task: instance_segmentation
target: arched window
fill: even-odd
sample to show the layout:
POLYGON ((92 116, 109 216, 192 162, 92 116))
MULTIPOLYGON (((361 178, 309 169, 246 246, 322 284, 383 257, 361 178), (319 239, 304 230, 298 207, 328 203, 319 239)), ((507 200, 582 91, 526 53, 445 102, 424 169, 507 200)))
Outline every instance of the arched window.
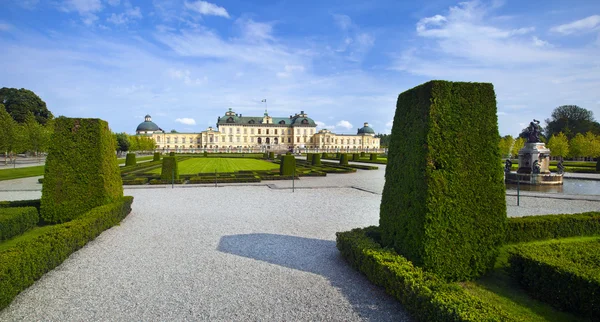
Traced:
POLYGON ((255 121, 252 119, 247 123, 251 124, 255 124, 255 121))
POLYGON ((286 121, 282 120, 278 123, 281 124, 285 124, 285 122, 286 121))
POLYGON ((230 117, 225 121, 228 123, 234 123, 234 119, 231 117, 230 117))
POLYGON ((308 124, 309 123, 307 119, 304 119, 304 121, 303 119, 301 123, 304 124, 308 124))

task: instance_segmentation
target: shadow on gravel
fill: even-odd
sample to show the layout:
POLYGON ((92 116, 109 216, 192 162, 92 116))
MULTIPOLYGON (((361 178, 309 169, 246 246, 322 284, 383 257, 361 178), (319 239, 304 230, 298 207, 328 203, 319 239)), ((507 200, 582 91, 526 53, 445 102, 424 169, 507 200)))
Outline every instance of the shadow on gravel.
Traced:
POLYGON ((327 278, 333 286, 340 290, 351 304, 353 308, 362 318, 370 321, 409 320, 399 303, 380 288, 373 285, 363 276, 348 265, 340 255, 333 241, 274 234, 244 234, 225 236, 221 237, 217 250, 222 252, 258 260, 290 268, 321 275, 327 278))

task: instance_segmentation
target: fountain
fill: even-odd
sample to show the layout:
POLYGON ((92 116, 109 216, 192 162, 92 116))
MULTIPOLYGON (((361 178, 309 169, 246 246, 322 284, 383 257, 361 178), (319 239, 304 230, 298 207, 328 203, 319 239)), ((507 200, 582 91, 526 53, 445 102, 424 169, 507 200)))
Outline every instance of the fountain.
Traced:
POLYGON ((544 143, 540 141, 539 136, 541 131, 540 122, 534 119, 527 129, 527 141, 522 149, 518 151, 519 167, 515 173, 511 171, 512 162, 507 160, 505 166, 505 182, 511 184, 548 185, 562 185, 564 168, 561 160, 558 167, 559 173, 552 173, 549 171, 550 155, 550 150, 546 148, 544 143))

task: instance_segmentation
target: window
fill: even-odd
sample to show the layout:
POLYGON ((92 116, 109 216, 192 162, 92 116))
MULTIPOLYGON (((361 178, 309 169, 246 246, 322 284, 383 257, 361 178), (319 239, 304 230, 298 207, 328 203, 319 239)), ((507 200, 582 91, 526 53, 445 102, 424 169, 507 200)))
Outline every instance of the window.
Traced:
POLYGON ((305 130, 303 132, 305 136, 307 133, 307 129, 303 129, 305 130))
POLYGON ((269 129, 266 129, 266 133, 268 136, 269 132, 269 129))
POLYGON ((258 129, 258 134, 261 134, 262 130, 261 132, 261 129, 258 129))
POLYGON ((297 137, 297 143, 301 142, 300 141, 300 137, 297 137))
POLYGON ((244 143, 247 143, 247 137, 244 137, 244 143))
POLYGON ((247 128, 244 128, 243 134, 247 134, 247 128))
POLYGON ((168 136, 166 139, 167 144, 168 143, 170 143, 170 139, 168 136))
POLYGON ((285 124, 285 122, 286 121, 282 120, 278 123, 281 124, 285 124))
POLYGON ((254 137, 251 137, 251 143, 254 143, 254 137))
POLYGON ((291 135, 291 129, 288 129, 287 132, 288 135, 291 135))
POLYGON ((197 144, 200 144, 201 142, 201 138, 197 138, 197 144))
POLYGON ((290 143, 291 143, 291 137, 288 137, 288 138, 287 142, 290 143))
POLYGON ((182 137, 182 143, 186 144, 184 143, 186 143, 186 138, 184 137, 182 137))
POLYGON ((232 134, 232 128, 229 128, 229 134, 232 134))
POLYGON ((254 132, 254 128, 251 129, 251 134, 252 134, 256 133, 254 132))
POLYGON ((299 135, 300 133, 300 129, 297 129, 296 134, 299 135))
POLYGON ((174 139, 174 143, 178 143, 178 139, 176 136, 174 139))
POLYGON ((313 142, 313 138, 311 136, 310 140, 311 144, 313 142))
POLYGON ((236 134, 240 134, 240 128, 236 128, 236 134))
POLYGON ((160 137, 157 137, 157 142, 160 142, 160 137))
POLYGON ((233 138, 231 135, 229 138, 229 142, 233 142, 233 138))
POLYGON ((303 142, 306 143, 306 137, 303 137, 303 142))
POLYGON ((237 141, 239 144, 240 140, 240 137, 237 137, 237 141))
POLYGON ((353 144, 356 144, 356 139, 353 139, 353 144))
POLYGON ((276 135, 278 134, 278 130, 276 129, 274 130, 276 135))
POLYGON ((232 117, 230 117, 225 121, 228 123, 234 123, 234 121, 232 117))

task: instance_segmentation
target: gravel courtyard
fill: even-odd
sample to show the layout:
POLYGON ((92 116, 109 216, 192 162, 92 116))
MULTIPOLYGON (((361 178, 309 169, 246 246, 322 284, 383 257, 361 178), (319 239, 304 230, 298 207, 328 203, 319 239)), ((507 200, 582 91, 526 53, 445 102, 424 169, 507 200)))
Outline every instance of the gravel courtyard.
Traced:
MULTIPOLYGON (((409 320, 402 307, 379 288, 373 286, 360 274, 346 265, 335 247, 335 232, 378 224, 384 166, 377 171, 360 171, 354 174, 329 175, 325 178, 306 178, 296 182, 296 191, 292 193, 290 181, 271 181, 259 185, 197 186, 126 188, 124 194, 134 196, 133 211, 121 224, 105 232, 17 297, 0 315, 2 321, 25 320, 297 320, 377 321, 409 320)), ((529 196, 521 197, 521 207, 515 207, 515 196, 507 195, 508 215, 517 216, 531 214, 577 212, 600 209, 598 197, 588 196, 588 200, 544 198, 529 196)), ((41 185, 35 185, 36 177, 0 183, 0 200, 39 198, 41 185)))

